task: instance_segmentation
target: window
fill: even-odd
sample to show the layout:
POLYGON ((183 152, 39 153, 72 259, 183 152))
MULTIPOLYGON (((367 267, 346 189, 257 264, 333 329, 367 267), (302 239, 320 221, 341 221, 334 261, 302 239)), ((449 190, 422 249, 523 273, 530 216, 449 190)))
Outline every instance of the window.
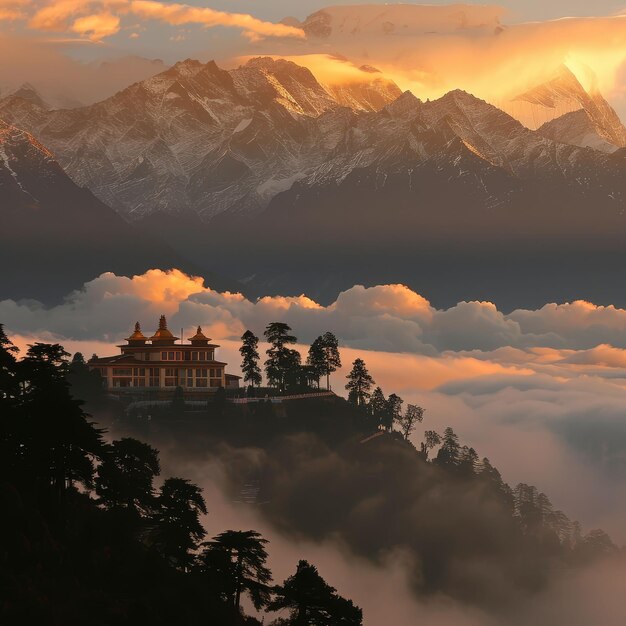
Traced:
POLYGON ((188 361, 191 360, 191 353, 189 351, 185 351, 184 354, 184 360, 188 361))
POLYGON ((177 378, 167 377, 165 379, 165 387, 176 387, 177 385, 177 378))
POLYGON ((166 359, 167 361, 167 352, 161 352, 161 360, 165 361, 166 359))
POLYGON ((198 359, 198 352, 196 351, 192 351, 191 356, 192 354, 191 359, 193 361, 197 361, 198 359))
POLYGON ((133 368, 133 376, 145 376, 145 368, 133 368))
POLYGON ((113 368, 113 376, 132 376, 132 368, 113 368))
POLYGON ((172 377, 177 376, 177 369, 175 368, 165 368, 165 376, 168 377, 172 377))
POLYGON ((198 360, 201 361, 205 361, 206 359, 206 352, 201 351, 201 352, 198 353, 198 360))
POLYGON ((176 352, 175 355, 175 360, 180 361, 181 359, 181 352, 176 352))
POLYGON ((208 386, 208 382, 207 378, 198 378, 198 376, 195 380, 195 386, 198 387, 206 387, 208 386))

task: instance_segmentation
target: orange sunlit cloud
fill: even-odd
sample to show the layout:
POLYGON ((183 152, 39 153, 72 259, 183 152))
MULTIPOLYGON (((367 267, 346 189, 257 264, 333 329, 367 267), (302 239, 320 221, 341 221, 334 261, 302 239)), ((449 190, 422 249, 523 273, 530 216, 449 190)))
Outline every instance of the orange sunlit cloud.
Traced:
POLYGON ((2 0, 0 7, 0 20, 23 19, 28 15, 28 25, 31 29, 49 32, 71 32, 98 41, 120 32, 122 17, 129 15, 143 19, 160 21, 175 26, 195 24, 209 28, 217 26, 240 28, 248 39, 256 40, 266 37, 283 37, 300 38, 304 36, 301 30, 292 26, 264 21, 247 14, 219 11, 206 7, 199 7, 176 3, 158 2, 150 0, 54 0, 43 4, 16 0, 2 0))
MULTIPOLYGON (((608 97, 622 90, 617 77, 626 58, 626 16, 572 18, 494 27, 502 18, 502 10, 497 7, 464 6, 463 12, 471 27, 459 28, 450 14, 448 28, 441 24, 443 7, 412 5, 379 5, 376 10, 390 12, 390 21, 406 23, 402 33, 388 33, 367 24, 343 23, 342 7, 333 7, 332 12, 338 14, 333 32, 326 38, 309 37, 304 45, 279 55, 309 67, 321 81, 351 80, 358 75, 358 67, 365 64, 374 66, 404 89, 408 89, 422 99, 439 97, 453 89, 463 89, 497 104, 523 92, 540 81, 548 79, 563 65, 567 66, 587 89, 597 87, 608 97), (332 54, 319 54, 322 49, 332 50, 332 54), (349 59, 348 63, 333 55, 340 55, 349 59)), ((374 15, 372 8, 371 22, 384 19, 374 15)))

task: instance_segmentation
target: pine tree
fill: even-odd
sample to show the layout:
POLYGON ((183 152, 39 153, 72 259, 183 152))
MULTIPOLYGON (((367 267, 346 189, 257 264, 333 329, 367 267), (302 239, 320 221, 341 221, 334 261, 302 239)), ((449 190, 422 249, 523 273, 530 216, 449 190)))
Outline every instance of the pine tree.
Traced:
POLYGON ((461 448, 457 436, 451 427, 447 427, 444 432, 442 444, 437 456, 437 463, 444 466, 454 467, 458 466, 460 460, 461 448))
POLYGON ((390 395, 387 401, 387 406, 385 412, 384 426, 388 432, 392 432, 394 423, 400 420, 402 407, 404 400, 395 394, 390 394, 390 395))
POLYGON ((186 568, 192 563, 193 559, 192 551, 196 549, 199 541, 207 534, 200 521, 200 514, 207 514, 206 504, 202 494, 202 489, 184 478, 169 478, 163 483, 156 500, 157 508, 154 520, 156 527, 154 534, 155 543, 160 552, 177 567, 186 568))
POLYGON ((249 330, 248 330, 241 336, 242 345, 239 351, 242 357, 242 363, 241 368, 244 375, 244 382, 249 382, 252 387, 261 385, 262 380, 261 371, 258 365, 259 360, 258 345, 259 339, 249 330))
POLYGON ((279 322, 272 322, 266 328, 264 335, 271 347, 266 351, 268 358, 265 362, 266 375, 270 386, 276 387, 281 391, 285 390, 287 378, 291 376, 300 365, 300 354, 295 350, 286 347, 287 345, 296 343, 296 337, 290 334, 291 329, 287 324, 279 322))
POLYGON ((318 389, 320 385, 320 379, 324 372, 325 360, 326 356, 323 341, 323 337, 319 335, 310 346, 307 358, 307 364, 315 375, 317 382, 318 389))
POLYGON ((341 356, 339 353, 339 342, 333 333, 327 332, 320 337, 323 357, 321 370, 322 376, 326 376, 326 389, 330 390, 330 375, 341 367, 341 356))
POLYGON ((204 544, 205 548, 200 557, 200 562, 209 565, 215 563, 221 564, 223 571, 222 581, 228 598, 236 612, 240 612, 240 602, 242 593, 247 593, 256 609, 260 609, 268 604, 270 597, 270 589, 269 584, 272 579, 271 571, 267 568, 266 563, 268 556, 265 547, 268 541, 255 531, 238 531, 228 530, 213 538, 213 540, 204 544))
POLYGON ((268 611, 276 611, 289 610, 290 616, 284 623, 295 626, 327 626, 331 625, 360 626, 362 622, 362 610, 351 601, 338 595, 336 589, 330 586, 319 574, 317 568, 306 561, 301 559, 298 564, 296 573, 285 580, 283 584, 275 587, 275 599, 269 604, 268 611))
POLYGON ((353 363, 352 371, 347 375, 348 381, 345 387, 349 393, 349 400, 359 406, 364 406, 371 395, 370 390, 372 386, 375 382, 367 369, 365 362, 358 357, 353 363))
POLYGON ((381 388, 382 387, 377 387, 372 394, 368 405, 370 413, 378 422, 379 428, 383 427, 387 405, 387 401, 381 388))

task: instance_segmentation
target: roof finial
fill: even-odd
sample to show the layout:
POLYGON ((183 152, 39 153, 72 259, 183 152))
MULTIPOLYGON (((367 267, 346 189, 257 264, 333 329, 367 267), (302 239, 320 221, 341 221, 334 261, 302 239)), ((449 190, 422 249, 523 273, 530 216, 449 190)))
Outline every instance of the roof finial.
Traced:
POLYGON ((139 321, 137 321, 135 325, 135 332, 140 332, 141 330, 139 321))
POLYGON ((167 329, 167 324, 165 315, 161 315, 160 317, 159 324, 159 329, 163 330, 167 329))
POLYGON ((202 330, 200 325, 198 325, 197 329, 197 333, 200 334, 202 333, 202 330))

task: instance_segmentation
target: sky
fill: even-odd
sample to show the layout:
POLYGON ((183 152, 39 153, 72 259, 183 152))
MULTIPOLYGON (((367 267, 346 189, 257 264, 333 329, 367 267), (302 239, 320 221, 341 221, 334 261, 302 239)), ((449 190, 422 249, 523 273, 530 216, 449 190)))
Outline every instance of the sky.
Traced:
POLYGON ((84 73, 85 62, 119 58, 130 55, 163 60, 165 65, 190 57, 205 61, 214 59, 225 68, 237 65, 242 58, 262 54, 287 56, 312 68, 320 80, 342 74, 339 56, 356 65, 370 64, 422 99, 438 97, 459 87, 497 105, 548 79, 565 63, 588 89, 597 87, 623 117, 626 113, 626 17, 618 14, 626 8, 626 1, 603 0, 594 3, 578 1, 504 1, 491 5, 476 3, 460 6, 446 3, 387 5, 381 3, 350 9, 348 16, 339 8, 333 8, 332 34, 324 39, 304 34, 298 22, 280 23, 281 18, 292 15, 300 20, 325 6, 322 2, 305 2, 233 0, 190 0, 189 4, 147 0, 0 0, 0 92, 16 88, 21 82, 47 83, 87 104, 91 92, 100 99, 154 72, 154 67, 127 69, 122 62, 114 78, 97 76, 99 88, 80 93, 80 85, 90 80, 84 73), (395 30, 387 32, 390 22, 395 30))

